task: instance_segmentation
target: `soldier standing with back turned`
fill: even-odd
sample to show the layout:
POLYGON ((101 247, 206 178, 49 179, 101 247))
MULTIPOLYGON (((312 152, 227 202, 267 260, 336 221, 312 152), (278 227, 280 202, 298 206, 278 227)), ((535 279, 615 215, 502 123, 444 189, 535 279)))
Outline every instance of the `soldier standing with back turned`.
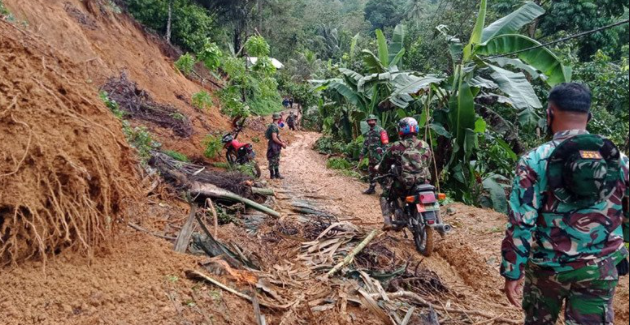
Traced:
POLYGON ((375 194, 376 184, 375 178, 378 172, 375 167, 378 165, 382 158, 387 146, 389 143, 389 139, 386 130, 377 125, 377 117, 374 115, 369 115, 366 121, 368 123, 369 129, 366 133, 363 134, 364 142, 360 157, 361 162, 367 155, 369 159, 369 175, 370 187, 363 193, 367 195, 375 194))
POLYGON ((553 140, 533 150, 520 159, 509 203, 510 210, 508 227, 502 247, 503 263, 500 271, 506 279, 505 292, 511 303, 524 309, 527 325, 556 325, 563 304, 566 305, 566 325, 612 325, 614 321, 613 297, 620 277, 628 274, 628 251, 623 242, 628 243, 628 158, 609 140, 585 131, 590 120, 591 93, 584 85, 571 83, 556 86, 549 95, 548 124, 553 140), (521 307, 518 295, 524 281, 524 291, 521 307))

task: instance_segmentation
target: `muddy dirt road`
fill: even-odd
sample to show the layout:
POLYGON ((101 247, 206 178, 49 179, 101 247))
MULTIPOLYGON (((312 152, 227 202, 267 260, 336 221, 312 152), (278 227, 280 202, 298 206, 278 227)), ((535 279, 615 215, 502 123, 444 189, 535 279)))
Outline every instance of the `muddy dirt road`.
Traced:
MULTIPOLYGON (((509 305, 502 292, 503 278, 499 275, 500 255, 500 246, 507 216, 490 210, 484 210, 459 204, 452 204, 442 210, 445 221, 455 226, 455 231, 442 240, 438 239, 436 246, 437 254, 430 258, 424 258, 414 252, 412 239, 399 234, 388 234, 389 239, 394 240, 401 253, 409 256, 410 262, 421 261, 422 265, 437 273, 451 290, 453 296, 440 302, 446 305, 456 302, 474 310, 491 311, 500 317, 515 320, 520 319, 520 312, 509 305)), ((316 133, 296 133, 293 141, 283 154, 281 166, 285 179, 276 184, 286 191, 309 194, 320 199, 311 199, 310 203, 341 217, 339 218, 369 228, 379 228, 382 220, 377 196, 367 196, 360 193, 366 188, 366 184, 339 174, 337 171, 326 169, 326 157, 312 150, 314 144, 321 135, 316 133)), ((617 318, 616 324, 624 324, 628 322, 628 279, 621 284, 616 300, 617 318)))

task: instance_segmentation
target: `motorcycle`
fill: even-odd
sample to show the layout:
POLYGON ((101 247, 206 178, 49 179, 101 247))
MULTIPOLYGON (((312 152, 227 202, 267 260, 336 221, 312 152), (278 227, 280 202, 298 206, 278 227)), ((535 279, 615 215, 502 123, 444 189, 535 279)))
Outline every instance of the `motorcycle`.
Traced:
POLYGON ((240 142, 236 139, 242 128, 237 128, 234 132, 227 134, 222 138, 222 142, 226 151, 226 160, 231 165, 248 165, 252 166, 255 177, 258 178, 261 176, 261 169, 255 160, 256 154, 251 144, 240 142))
MULTIPOLYGON (((432 255, 434 248, 434 231, 443 237, 448 233, 452 231, 452 225, 444 224, 440 215, 440 201, 446 200, 446 195, 442 193, 437 193, 435 187, 429 184, 415 185, 404 197, 389 202, 391 209, 394 213, 392 223, 397 230, 407 229, 412 233, 415 245, 418 252, 427 257, 432 255)), ((378 179, 391 178, 395 177, 395 174, 388 174, 377 178, 378 179)))

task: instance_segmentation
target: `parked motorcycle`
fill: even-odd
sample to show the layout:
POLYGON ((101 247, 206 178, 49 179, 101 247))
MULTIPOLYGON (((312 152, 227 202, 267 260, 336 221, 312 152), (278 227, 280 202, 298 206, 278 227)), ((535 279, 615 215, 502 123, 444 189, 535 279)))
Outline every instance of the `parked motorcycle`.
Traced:
POLYGON ((229 164, 234 165, 247 165, 252 166, 254 175, 258 178, 261 176, 261 171, 259 166, 255 160, 256 154, 251 144, 240 142, 236 139, 242 128, 237 128, 234 132, 227 134, 222 138, 222 142, 226 151, 226 159, 229 164))
MULTIPOLYGON (((452 230, 452 225, 444 224, 440 215, 440 201, 446 200, 446 195, 441 193, 436 193, 436 189, 433 185, 427 184, 417 185, 402 198, 389 202, 391 209, 394 213, 392 222, 397 229, 407 229, 412 233, 417 251, 428 258, 432 255, 434 248, 434 231, 443 237, 452 230)), ((395 174, 389 174, 377 178, 379 179, 388 178, 393 178, 395 174)))

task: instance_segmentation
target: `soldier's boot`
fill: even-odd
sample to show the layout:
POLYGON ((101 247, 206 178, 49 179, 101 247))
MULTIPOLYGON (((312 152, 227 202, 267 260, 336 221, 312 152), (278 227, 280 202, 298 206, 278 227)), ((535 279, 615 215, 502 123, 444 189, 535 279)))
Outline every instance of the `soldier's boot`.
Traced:
POLYGON ((272 179, 272 180, 276 178, 276 174, 274 169, 272 169, 274 168, 270 169, 270 179, 272 179))
POLYGON ((282 177, 279 171, 279 167, 275 167, 275 178, 278 179, 284 179, 283 175, 282 177))
POLYGON ((376 193, 376 184, 372 183, 371 183, 369 188, 365 191, 364 190, 363 194, 368 195, 372 195, 376 193))
POLYGON ((394 230, 394 227, 392 221, 392 217, 391 207, 387 199, 382 197, 381 196, 380 203, 383 217, 384 221, 384 225, 382 229, 383 231, 387 231, 394 230))

